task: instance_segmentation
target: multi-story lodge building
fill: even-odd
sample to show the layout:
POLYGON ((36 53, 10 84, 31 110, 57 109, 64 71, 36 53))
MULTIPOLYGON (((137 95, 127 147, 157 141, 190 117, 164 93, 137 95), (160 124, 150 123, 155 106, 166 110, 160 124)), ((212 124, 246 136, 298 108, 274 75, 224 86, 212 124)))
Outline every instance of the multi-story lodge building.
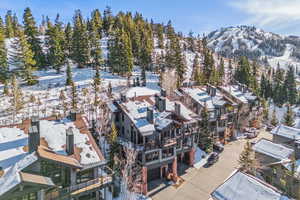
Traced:
POLYGON ((199 120, 196 114, 186 107, 180 102, 166 96, 166 92, 162 90, 160 95, 151 95, 128 98, 124 95, 121 96, 121 99, 115 102, 117 109, 115 113, 115 122, 118 129, 120 138, 130 143, 138 152, 138 162, 142 168, 142 192, 147 195, 148 187, 147 183, 152 180, 162 178, 171 175, 176 182, 178 166, 182 161, 190 165, 194 164, 196 146, 198 142, 198 136, 199 132, 198 125, 199 120))
POLYGON ((245 127, 254 124, 248 124, 251 122, 255 121, 256 117, 259 115, 260 111, 260 103, 258 97, 251 92, 245 85, 237 83, 236 85, 230 85, 218 87, 219 90, 226 96, 231 99, 238 105, 236 127, 238 129, 242 129, 245 127))
POLYGON ((222 93, 215 87, 211 85, 199 87, 191 87, 181 88, 177 91, 175 93, 185 105, 186 105, 194 112, 200 117, 205 105, 209 114, 209 127, 211 131, 215 138, 224 144, 230 139, 230 137, 234 135, 234 127, 235 129, 234 123, 237 119, 237 104, 232 100, 222 93))
POLYGON ((106 162, 90 131, 86 118, 80 114, 72 113, 69 118, 58 120, 54 118, 49 118, 41 120, 34 117, 30 120, 26 120, 21 124, 0 128, 0 197, 1 200, 53 200, 66 199, 87 200, 91 199, 96 200, 104 199, 104 195, 112 181, 109 171, 106 168, 106 162))

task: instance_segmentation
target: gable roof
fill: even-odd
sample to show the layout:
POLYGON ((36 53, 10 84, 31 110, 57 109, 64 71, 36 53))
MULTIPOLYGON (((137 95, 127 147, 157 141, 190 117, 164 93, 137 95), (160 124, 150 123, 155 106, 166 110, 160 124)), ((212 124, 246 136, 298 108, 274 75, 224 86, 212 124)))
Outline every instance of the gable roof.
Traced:
POLYGON ((4 174, 0 179, 0 196, 7 192, 22 182, 21 175, 20 177, 20 172, 24 169, 38 160, 36 153, 35 152, 26 156, 22 159, 21 159, 12 166, 8 168, 4 174))
POLYGON ((278 190, 272 186, 261 180, 257 179, 257 178, 239 171, 237 171, 230 177, 221 185, 212 192, 211 195, 215 200, 289 200, 291 199, 285 196, 278 190))
MULTIPOLYGON (((81 115, 77 114, 76 120, 72 121, 66 118, 60 120, 56 120, 52 118, 47 118, 40 121, 40 147, 37 155, 44 158, 58 162, 68 164, 74 167, 82 168, 82 166, 94 165, 96 163, 105 163, 104 157, 91 134, 88 127, 87 120, 81 115), (66 150, 66 130, 72 127, 74 136, 74 155, 67 155, 66 150)), ((28 155, 28 130, 31 125, 30 120, 26 120, 21 124, 10 127, 4 127, 0 128, 0 167, 7 169, 23 158, 28 155)))
POLYGON ((292 154, 294 151, 294 150, 284 146, 280 144, 272 143, 274 142, 265 139, 261 139, 252 147, 254 151, 258 152, 265 155, 269 156, 278 160, 284 160, 289 159, 292 154))

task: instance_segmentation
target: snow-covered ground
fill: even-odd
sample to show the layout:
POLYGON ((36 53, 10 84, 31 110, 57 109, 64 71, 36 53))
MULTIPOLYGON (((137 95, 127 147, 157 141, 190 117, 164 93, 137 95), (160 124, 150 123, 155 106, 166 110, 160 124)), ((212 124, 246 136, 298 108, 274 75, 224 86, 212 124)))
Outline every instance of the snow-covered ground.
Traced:
MULTIPOLYGON (((65 88, 66 77, 65 72, 66 68, 63 68, 61 73, 57 74, 55 70, 40 71, 36 71, 34 75, 38 76, 39 84, 32 86, 22 86, 22 90, 24 98, 24 107, 15 118, 14 123, 19 122, 23 119, 33 115, 38 115, 41 117, 50 116, 56 113, 62 114, 62 106, 59 98, 61 90, 65 91, 66 102, 70 102, 71 95, 70 94, 70 87, 65 88), (31 96, 34 96, 36 102, 31 102, 31 96)), ((91 84, 96 70, 89 68, 79 69, 73 66, 72 70, 73 80, 77 86, 78 96, 78 104, 81 110, 88 110, 88 106, 93 100, 93 92, 91 84), (84 88, 86 88, 88 94, 85 94, 84 88)), ((127 87, 127 78, 118 76, 105 71, 101 71, 101 81, 102 91, 106 91, 109 83, 112 85, 113 91, 116 95, 127 87)), ((127 95, 131 97, 137 94, 138 95, 146 95, 149 93, 154 94, 160 91, 158 84, 158 75, 151 72, 146 72, 147 80, 147 84, 146 89, 141 89, 137 88, 129 91, 127 95)), ((12 114, 9 110, 11 104, 10 101, 11 97, 4 96, 0 94, 0 125, 6 125, 12 123, 13 118, 12 114)), ((133 76, 140 76, 140 71, 137 66, 133 72, 133 76)), ((103 92, 100 100, 105 100, 106 96, 103 92)), ((0 84, 0 91, 2 92, 4 86, 0 84)), ((69 109, 70 105, 68 105, 69 109)))
POLYGON ((292 55, 294 46, 290 44, 287 44, 284 53, 281 57, 271 57, 268 59, 270 66, 276 69, 279 62, 280 66, 284 69, 288 69, 286 68, 291 65, 295 67, 300 67, 300 63, 295 60, 291 55, 292 55))

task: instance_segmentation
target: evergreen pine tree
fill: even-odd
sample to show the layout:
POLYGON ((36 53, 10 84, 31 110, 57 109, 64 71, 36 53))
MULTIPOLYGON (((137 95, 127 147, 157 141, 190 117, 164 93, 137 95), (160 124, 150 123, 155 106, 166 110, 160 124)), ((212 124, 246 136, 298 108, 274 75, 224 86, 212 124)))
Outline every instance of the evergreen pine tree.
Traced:
POLYGON ((98 66, 96 66, 95 71, 94 81, 95 85, 97 85, 99 88, 101 83, 100 71, 98 66))
POLYGON ((115 168, 114 166, 115 164, 114 159, 117 154, 119 150, 119 146, 117 138, 118 138, 118 133, 116 127, 114 123, 112 123, 111 132, 108 136, 108 143, 109 143, 111 148, 109 149, 111 149, 109 159, 110 157, 109 161, 109 165, 111 168, 115 168))
POLYGON ((159 48, 163 49, 164 47, 164 40, 163 29, 164 29, 162 24, 158 24, 157 27, 156 35, 158 40, 158 48, 159 48))
POLYGON ((77 95, 77 91, 75 83, 72 81, 71 86, 72 103, 72 108, 73 110, 77 110, 77 106, 78 100, 77 101, 78 96, 77 95))
POLYGON ((72 35, 73 37, 72 27, 70 23, 67 23, 67 25, 64 31, 65 37, 64 35, 65 41, 65 49, 64 47, 67 57, 68 58, 70 59, 71 58, 72 46, 72 35))
POLYGON ((2 29, 0 29, 0 82, 6 82, 8 78, 8 67, 7 54, 7 50, 5 44, 5 39, 4 30, 2 29))
POLYGON ((225 67, 224 60, 222 57, 220 61, 219 71, 219 75, 220 81, 218 81, 222 83, 225 77, 225 67))
POLYGON ((34 67, 36 63, 34 59, 33 60, 34 54, 31 50, 30 45, 27 41, 23 31, 18 29, 16 37, 17 36, 12 44, 12 48, 13 50, 11 53, 11 59, 10 64, 11 64, 18 68, 18 71, 23 78, 24 78, 28 85, 32 85, 38 82, 34 79, 33 72, 35 68, 34 67))
POLYGON ((269 119, 269 107, 268 102, 264 99, 262 100, 263 114, 263 120, 267 122, 269 119))
POLYGON ((133 67, 133 57, 131 44, 130 39, 128 35, 124 30, 125 29, 119 29, 118 31, 117 29, 113 36, 109 42, 109 48, 110 52, 108 58, 108 62, 112 70, 112 72, 117 73, 122 75, 131 74, 133 67))
POLYGON ((188 48, 189 51, 194 52, 195 52, 196 47, 195 46, 194 38, 193 34, 195 34, 191 31, 190 31, 187 38, 188 48))
POLYGON ((103 29, 107 35, 111 32, 114 21, 114 16, 113 18, 112 12, 110 7, 106 7, 105 11, 104 9, 103 24, 103 29))
POLYGON ((73 21, 74 21, 72 41, 72 59, 77 63, 79 68, 83 68, 89 61, 89 51, 90 53, 88 38, 87 26, 84 20, 80 10, 76 10, 75 15, 73 21))
POLYGON ((174 65, 176 66, 177 82, 177 88, 179 88, 183 82, 184 80, 184 75, 186 68, 186 61, 185 57, 182 52, 182 50, 180 46, 180 43, 179 38, 176 38, 174 53, 174 57, 175 61, 174 65))
POLYGON ((213 138, 210 132, 209 123, 209 114, 208 112, 206 102, 205 105, 201 112, 201 133, 199 141, 200 143, 200 147, 207 152, 210 153, 213 149, 212 150, 213 144, 213 138))
POLYGON ((66 63, 66 59, 64 47, 65 44, 64 39, 64 33, 62 29, 62 24, 59 20, 59 16, 58 14, 55 21, 55 25, 50 27, 47 31, 47 33, 48 37, 47 37, 46 41, 48 48, 48 56, 49 64, 58 72, 56 73, 60 73, 61 67, 66 63))
POLYGON ((244 149, 239 158, 239 162, 240 166, 243 171, 250 172, 254 170, 254 160, 253 151, 251 145, 249 141, 248 140, 244 148, 244 149))
POLYGON ((93 67, 97 66, 98 67, 102 65, 103 63, 102 52, 100 40, 101 38, 101 34, 102 22, 100 12, 97 10, 95 10, 92 15, 92 19, 90 22, 89 31, 89 35, 90 51, 92 62, 93 67))
POLYGON ((242 56, 239 61, 237 69, 234 75, 235 80, 243 84, 246 84, 248 86, 250 85, 251 73, 250 65, 249 61, 246 57, 242 56))
POLYGON ((5 16, 5 33, 7 38, 13 38, 15 36, 13 26, 13 22, 12 11, 11 10, 7 11, 7 12, 5 16))
POLYGON ((294 114, 289 104, 287 106, 287 111, 284 116, 283 123, 284 125, 292 127, 295 125, 294 116, 294 114))
POLYGON ((30 48, 34 55, 33 59, 36 61, 36 66, 40 67, 40 68, 45 65, 45 56, 42 49, 42 43, 39 37, 39 34, 38 29, 36 25, 36 23, 32 15, 30 8, 27 7, 24 12, 23 18, 24 28, 24 32, 27 37, 28 43, 30 44, 30 48))
POLYGON ((71 86, 73 82, 72 78, 72 74, 71 67, 69 63, 67 63, 66 78, 66 84, 67 86, 71 86))
POLYGON ((272 114, 271 125, 276 126, 277 126, 278 122, 276 114, 276 108, 274 107, 272 114))
POLYGON ((10 100, 12 112, 13 112, 13 124, 15 120, 15 118, 18 113, 23 107, 24 106, 23 95, 18 83, 17 79, 15 75, 12 76, 11 85, 11 100, 10 100))
POLYGON ((287 71, 284 83, 284 87, 286 91, 286 93, 287 101, 291 104, 295 104, 297 100, 297 91, 295 78, 294 67, 290 65, 287 71))

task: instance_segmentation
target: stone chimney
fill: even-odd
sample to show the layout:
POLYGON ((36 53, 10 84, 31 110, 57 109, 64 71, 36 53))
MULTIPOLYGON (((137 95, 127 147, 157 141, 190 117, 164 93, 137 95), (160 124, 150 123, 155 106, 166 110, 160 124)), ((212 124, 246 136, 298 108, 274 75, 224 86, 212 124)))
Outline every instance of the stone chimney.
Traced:
POLYGON ((151 107, 147 107, 147 119, 149 123, 153 124, 154 120, 154 116, 153 109, 151 107))
POLYGON ((38 127, 36 126, 31 126, 29 129, 29 139, 28 143, 29 149, 29 153, 33 153, 31 152, 37 151, 38 147, 40 144, 40 135, 38 129, 38 127))
POLYGON ((161 89, 161 95, 162 97, 166 97, 167 95, 167 94, 165 89, 161 89))
POLYGON ((181 104, 176 102, 175 103, 175 114, 178 116, 182 115, 181 114, 181 104))
POLYGON ((72 128, 68 128, 66 131, 66 151, 68 155, 70 155, 74 154, 74 137, 73 130, 72 128))

